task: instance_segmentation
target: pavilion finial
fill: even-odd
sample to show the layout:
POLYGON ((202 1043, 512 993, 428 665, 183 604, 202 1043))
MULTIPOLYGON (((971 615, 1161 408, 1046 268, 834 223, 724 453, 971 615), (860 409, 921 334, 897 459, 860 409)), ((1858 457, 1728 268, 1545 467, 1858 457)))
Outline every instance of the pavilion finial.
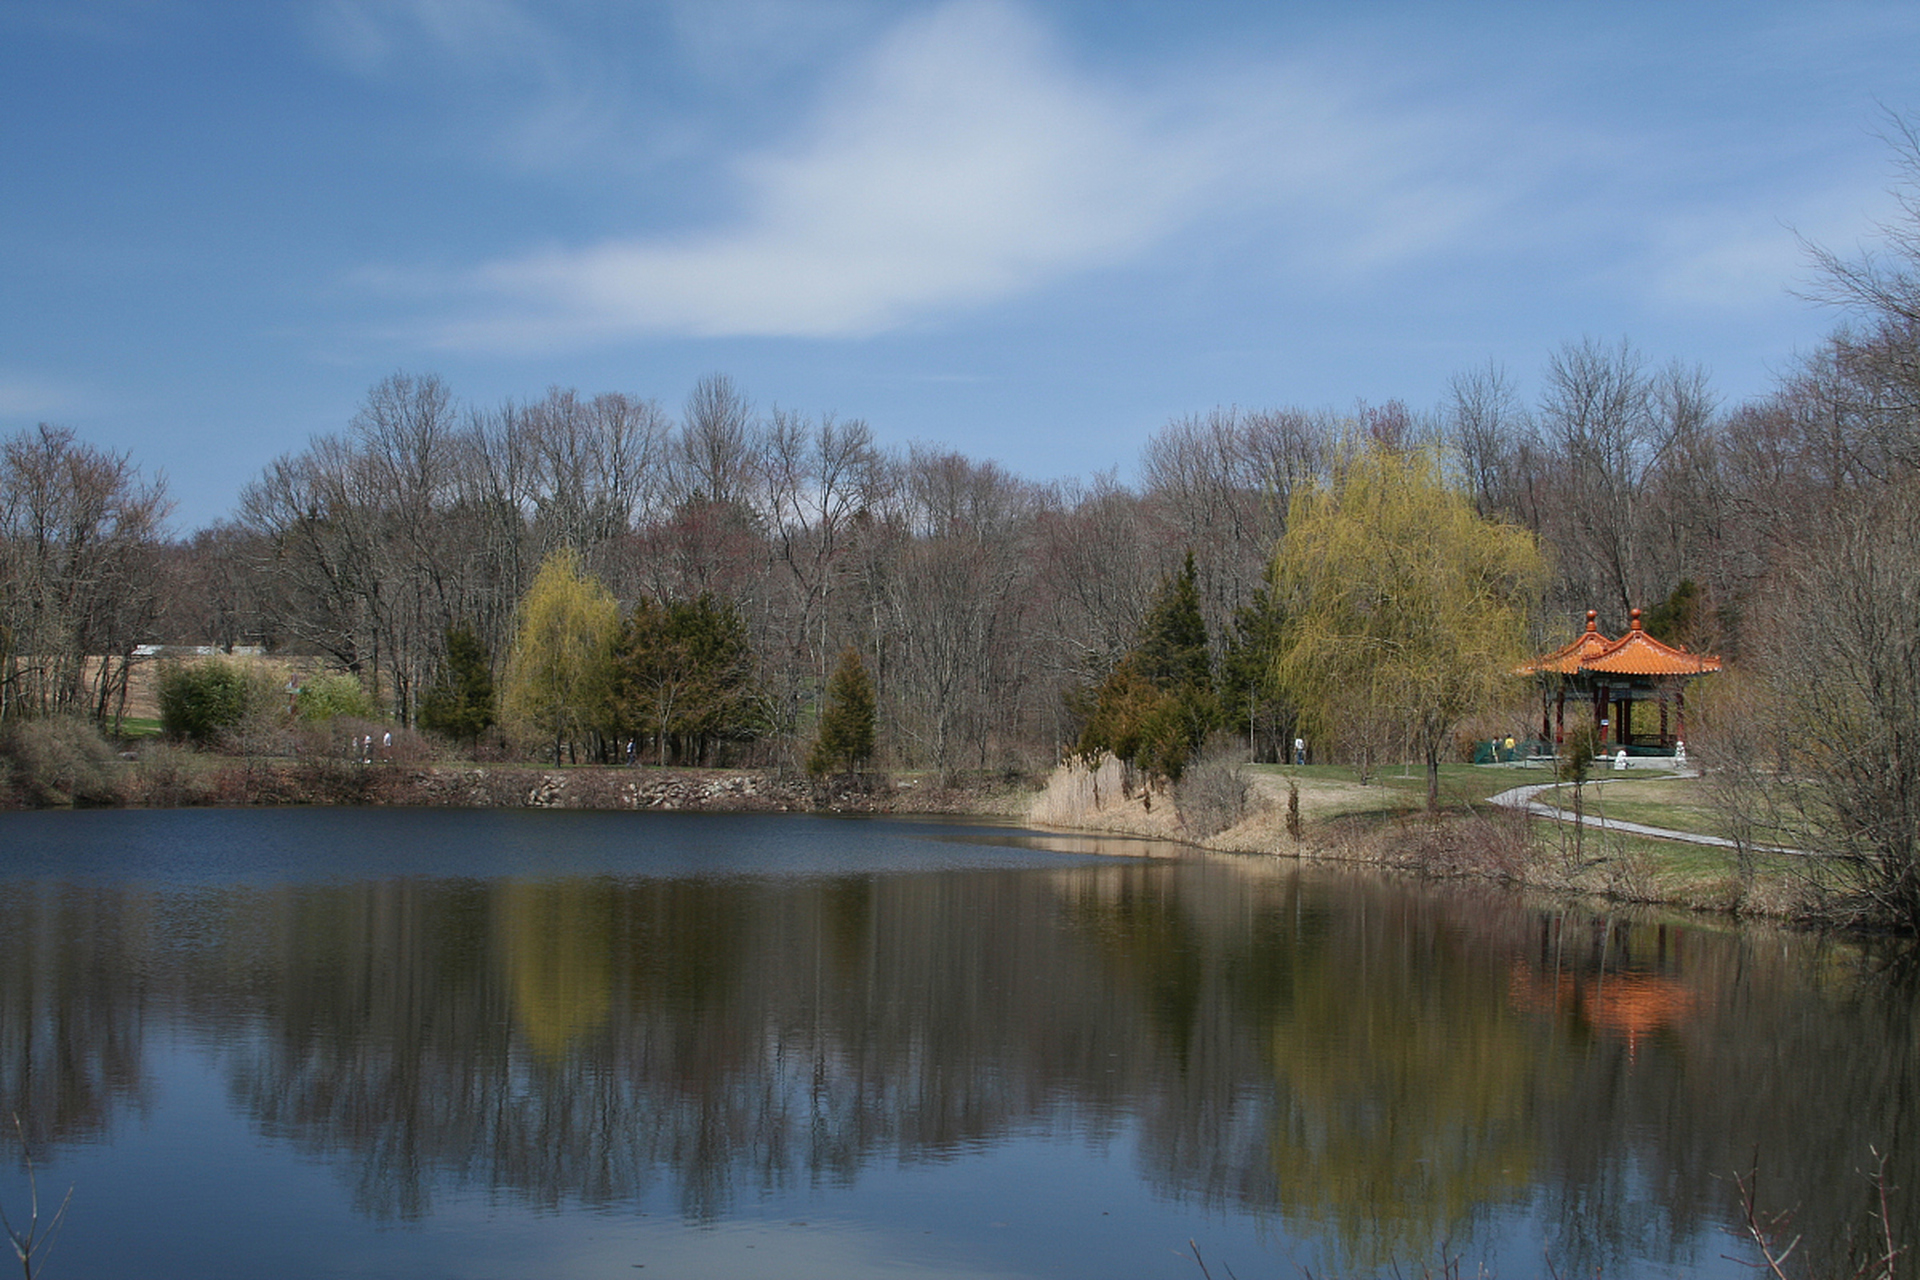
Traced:
POLYGON ((1589 609, 1587 612, 1587 624, 1586 631, 1593 632, 1597 630, 1597 610, 1589 609))
POLYGON ((1631 629, 1635 631, 1642 631, 1642 610, 1636 607, 1631 610, 1631 629))

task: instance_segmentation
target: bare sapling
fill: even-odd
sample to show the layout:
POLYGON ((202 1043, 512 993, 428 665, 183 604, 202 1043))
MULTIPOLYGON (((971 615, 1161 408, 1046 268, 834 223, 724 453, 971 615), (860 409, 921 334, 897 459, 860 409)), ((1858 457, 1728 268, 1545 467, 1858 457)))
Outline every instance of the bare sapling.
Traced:
POLYGON ((8 1241, 21 1264, 24 1280, 34 1280, 37 1266, 42 1263, 61 1227, 73 1194, 73 1187, 69 1187, 58 1208, 42 1227, 35 1165, 17 1112, 12 1119, 27 1176, 29 1192, 28 1214, 24 1228, 16 1228, 5 1211, 4 1205, 0 1205, 0 1228, 4 1228, 8 1241))

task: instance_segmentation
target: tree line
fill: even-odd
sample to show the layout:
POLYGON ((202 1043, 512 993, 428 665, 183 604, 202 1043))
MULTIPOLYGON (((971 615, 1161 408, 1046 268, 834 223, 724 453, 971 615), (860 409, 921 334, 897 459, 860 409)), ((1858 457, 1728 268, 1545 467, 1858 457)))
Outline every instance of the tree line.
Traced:
MULTIPOLYGON (((1531 535, 1549 564, 1515 642, 1542 647, 1593 606, 1617 630, 1631 608, 1673 602, 1660 625, 1677 640, 1741 654, 1761 639, 1788 575, 1847 515, 1864 511, 1914 472, 1914 418, 1886 414, 1885 388, 1860 377, 1871 345, 1852 329, 1836 335, 1764 400, 1723 408, 1699 370, 1653 365, 1628 343, 1571 342, 1549 356, 1538 403, 1522 404, 1512 377, 1491 366, 1458 375, 1444 404, 1419 414, 1397 403, 1338 411, 1217 409, 1170 422, 1148 442, 1131 485, 1111 474, 1045 485, 949 450, 884 448, 865 422, 756 410, 726 375, 703 378, 676 419, 651 400, 556 390, 534 403, 463 408, 439 377, 398 373, 379 382, 345 430, 271 462, 242 493, 234 516, 176 540, 162 537, 165 495, 134 463, 50 426, 9 439, 0 458, 0 712, 10 718, 63 712, 110 720, 134 644, 155 642, 312 653, 361 678, 383 714, 406 726, 434 720, 432 697, 463 659, 502 679, 543 564, 563 553, 610 606, 608 626, 653 632, 659 651, 672 627, 717 629, 752 686, 726 718, 753 724, 730 754, 715 740, 689 749, 702 758, 794 762, 805 750, 837 658, 852 648, 873 676, 883 757, 897 766, 955 770, 1029 767, 1077 744, 1102 684, 1120 678, 1144 643, 1176 643, 1182 682, 1212 699, 1202 718, 1275 757, 1297 723, 1270 677, 1290 585, 1274 576, 1291 520, 1346 481, 1355 457, 1417 459, 1421 482, 1388 481, 1404 500, 1421 487, 1461 499, 1489 526, 1531 535), (1169 588, 1177 588, 1182 637, 1164 632, 1169 588)), ((627 680, 648 684, 670 721, 675 677, 639 663, 627 680)), ((1437 517, 1413 512, 1397 544, 1433 534, 1437 517)))
POLYGON ((1774 743, 1776 775, 1814 728, 1824 752, 1872 761, 1850 791, 1821 799, 1847 847, 1920 861, 1919 647, 1910 595, 1920 567, 1912 524, 1920 442, 1920 140, 1894 121, 1902 213, 1869 257, 1812 252, 1842 323, 1753 401, 1724 404, 1699 366, 1651 359, 1629 341, 1571 340, 1547 354, 1532 398, 1497 364, 1461 371, 1434 407, 1357 402, 1350 410, 1221 407, 1172 420, 1146 443, 1132 483, 1113 474, 1042 484, 949 449, 884 446, 866 421, 756 406, 728 375, 701 378, 675 413, 654 398, 553 388, 537 400, 466 404, 435 374, 396 373, 375 384, 344 429, 267 463, 226 520, 169 540, 164 490, 132 461, 49 425, 0 442, 0 721, 74 713, 105 724, 120 711, 134 645, 157 641, 309 653, 358 678, 384 717, 476 739, 489 726, 444 719, 457 667, 482 665, 538 739, 646 740, 652 758, 801 767, 815 738, 835 664, 854 652, 872 684, 878 760, 944 772, 1033 768, 1116 735, 1164 772, 1211 731, 1234 733, 1256 757, 1277 758, 1306 726, 1323 756, 1436 755, 1469 704, 1434 710, 1451 683, 1421 686, 1422 663, 1451 675, 1563 639, 1591 607, 1612 632, 1639 606, 1664 638, 1725 654, 1754 674, 1746 731, 1774 743), (542 571, 559 555, 594 593, 607 637, 621 637, 620 710, 568 727, 517 702, 514 657, 542 571), (1453 599, 1431 570, 1388 554, 1415 544, 1452 545, 1451 571, 1497 542, 1506 549, 1453 599), (1337 595, 1351 625, 1377 628, 1331 666, 1332 632, 1308 641, 1305 619, 1337 595), (1449 657, 1444 640, 1481 627, 1502 643, 1449 657), (1364 507, 1376 523, 1355 543, 1326 520, 1364 507), (705 645, 727 677, 689 676, 686 655, 705 645), (1388 653, 1412 655, 1398 676, 1382 677, 1388 653))

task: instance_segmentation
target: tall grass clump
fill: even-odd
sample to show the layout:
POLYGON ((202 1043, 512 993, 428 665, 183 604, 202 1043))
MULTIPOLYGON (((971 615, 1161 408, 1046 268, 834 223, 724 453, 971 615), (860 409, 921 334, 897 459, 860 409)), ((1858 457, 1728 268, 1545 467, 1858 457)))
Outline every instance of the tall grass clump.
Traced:
POLYGON ((114 804, 121 800, 122 770, 113 748, 89 722, 75 718, 56 717, 9 722, 0 732, 0 802, 29 807, 114 804))
POLYGON ((1093 817, 1129 798, 1131 791, 1128 767, 1110 753, 1102 753, 1092 765, 1075 755, 1059 765, 1050 776, 1046 787, 1030 811, 1029 820, 1046 825, 1065 827, 1087 826, 1093 817))

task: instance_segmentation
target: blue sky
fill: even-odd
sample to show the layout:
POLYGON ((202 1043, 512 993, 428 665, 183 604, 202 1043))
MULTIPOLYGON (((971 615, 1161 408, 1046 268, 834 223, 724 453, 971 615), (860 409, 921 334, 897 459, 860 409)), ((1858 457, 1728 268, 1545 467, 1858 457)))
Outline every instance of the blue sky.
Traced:
POLYGON ((0 432, 52 421, 166 474, 182 531, 226 515, 266 462, 346 423, 371 384, 393 371, 438 372, 467 403, 537 398, 551 385, 652 396, 674 413, 701 374, 728 372, 760 406, 866 418, 884 443, 942 443, 1038 479, 1131 469, 1145 440, 1170 418, 1221 404, 1348 408, 1358 399, 1437 405, 1452 373, 1495 360, 1529 393, 1550 350, 1588 336, 1705 366, 1726 401, 1755 396, 1838 320, 1792 292, 1808 278, 1799 236, 1849 251, 1894 211, 1883 111, 1920 112, 1920 6, 1907 4, 1187 3, 1063 0, 777 3, 772 0, 5 0, 0 23, 0 432))

